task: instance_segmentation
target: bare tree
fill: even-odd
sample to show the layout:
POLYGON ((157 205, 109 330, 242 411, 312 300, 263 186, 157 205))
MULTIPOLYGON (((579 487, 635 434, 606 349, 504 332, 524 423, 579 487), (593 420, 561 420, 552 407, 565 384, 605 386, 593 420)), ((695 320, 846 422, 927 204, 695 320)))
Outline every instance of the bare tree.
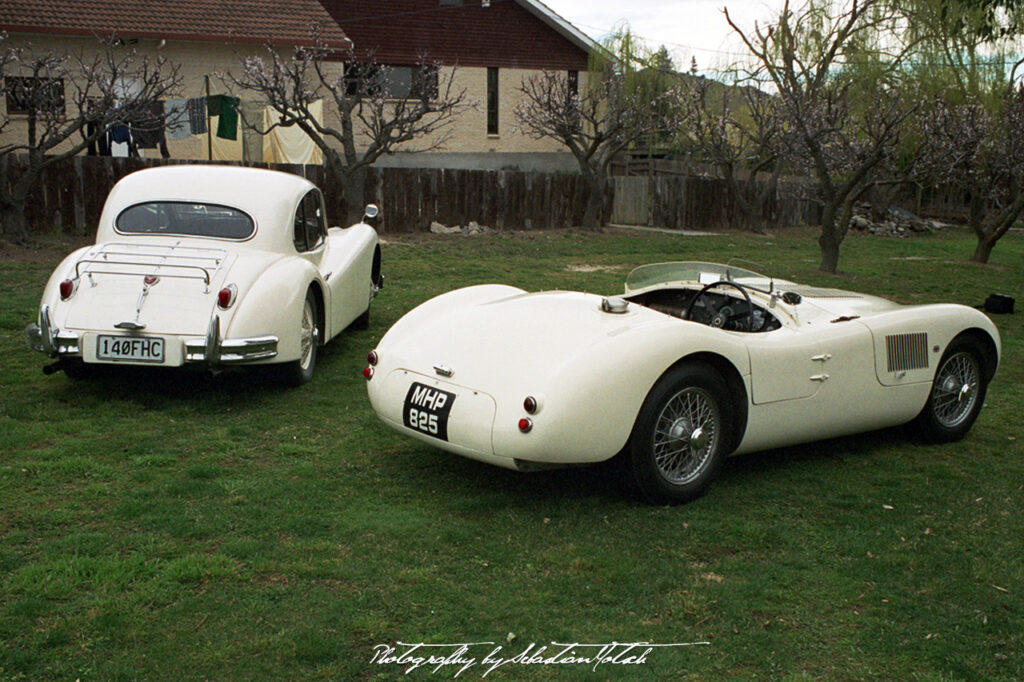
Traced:
POLYGON ((977 101, 952 106, 945 98, 938 98, 922 114, 920 119, 927 176, 936 183, 951 185, 964 191, 968 201, 968 224, 978 240, 972 258, 976 262, 987 263, 995 244, 1007 233, 1024 211, 1024 86, 1012 87, 1007 90, 999 111, 993 112, 977 101))
POLYGON ((314 29, 311 39, 312 46, 284 56, 274 46, 268 46, 266 59, 258 56, 240 58, 240 75, 225 74, 224 79, 234 87, 254 92, 275 110, 277 119, 270 127, 263 127, 260 122, 246 121, 246 125, 264 134, 276 127, 298 126, 321 149, 326 164, 341 183, 348 223, 360 219, 365 203, 365 170, 382 155, 401 147, 406 151, 420 152, 442 149, 450 138, 452 125, 463 111, 472 106, 467 100, 465 89, 457 87, 454 67, 444 68, 423 58, 400 90, 391 77, 395 68, 378 63, 372 55, 358 57, 355 52, 340 53, 327 47, 314 29), (326 115, 319 121, 311 111, 311 105, 322 98, 336 107, 339 123, 334 126, 326 115), (415 141, 421 143, 415 147, 408 146, 415 141))
POLYGON ((725 181, 731 195, 755 233, 765 233, 765 207, 775 192, 782 167, 778 142, 782 129, 774 98, 753 87, 731 88, 709 79, 692 75, 685 83, 680 101, 685 122, 681 129, 682 143, 695 147, 702 157, 715 165, 725 181), (741 170, 749 174, 749 179, 740 179, 741 170))
POLYGON ((154 121, 152 103, 177 91, 181 83, 178 68, 162 58, 154 60, 115 46, 115 39, 105 40, 105 47, 93 56, 54 52, 36 53, 29 48, 9 48, 0 52, 4 78, 1 94, 7 101, 6 115, 0 119, 0 218, 5 238, 22 244, 28 237, 25 210, 32 189, 47 168, 80 153, 112 127, 142 121, 154 121), (19 173, 10 178, 11 158, 21 156, 19 173), (11 125, 16 116, 20 125, 11 125))
MULTIPOLYGON (((519 89, 523 97, 515 108, 516 128, 521 132, 537 139, 548 138, 556 140, 566 146, 575 158, 587 187, 587 199, 582 227, 599 227, 604 206, 604 190, 609 167, 615 155, 646 136, 673 130, 678 126, 678 108, 666 105, 673 97, 669 91, 651 88, 647 75, 658 76, 656 70, 644 73, 641 59, 629 54, 631 42, 627 34, 617 39, 627 47, 612 58, 605 57, 591 68, 584 83, 575 83, 564 73, 545 72, 524 78, 519 89)), ((614 45, 610 54, 616 54, 614 45)))
POLYGON ((780 137, 781 149, 795 169, 808 173, 816 181, 816 197, 822 209, 820 270, 834 274, 838 264, 839 248, 848 230, 854 204, 876 180, 873 171, 895 152, 905 121, 912 111, 911 98, 902 97, 899 90, 898 58, 878 62, 881 69, 868 80, 853 77, 847 61, 851 53, 862 58, 870 37, 889 20, 876 0, 862 0, 838 7, 813 0, 796 14, 785 4, 774 25, 745 34, 726 13, 726 19, 758 62, 752 79, 766 80, 774 90, 786 133, 780 137))

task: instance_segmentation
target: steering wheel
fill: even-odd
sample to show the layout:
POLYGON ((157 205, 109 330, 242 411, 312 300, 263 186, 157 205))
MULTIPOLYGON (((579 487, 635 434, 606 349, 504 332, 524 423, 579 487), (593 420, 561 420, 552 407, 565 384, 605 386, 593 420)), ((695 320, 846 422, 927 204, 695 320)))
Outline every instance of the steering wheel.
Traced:
MULTIPOLYGON (((747 304, 746 319, 746 330, 740 329, 740 331, 752 331, 753 321, 753 307, 751 299, 746 289, 738 283, 727 280, 718 280, 705 285, 691 300, 683 314, 682 319, 690 320, 692 311, 696 303, 706 292, 715 287, 722 285, 732 286, 742 294, 747 304)), ((731 315, 723 315, 719 321, 713 318, 711 326, 723 328, 730 320, 731 315)), ((738 321, 742 316, 738 315, 731 320, 739 325, 738 321)), ((721 308, 715 315, 716 319, 722 312, 721 308)))

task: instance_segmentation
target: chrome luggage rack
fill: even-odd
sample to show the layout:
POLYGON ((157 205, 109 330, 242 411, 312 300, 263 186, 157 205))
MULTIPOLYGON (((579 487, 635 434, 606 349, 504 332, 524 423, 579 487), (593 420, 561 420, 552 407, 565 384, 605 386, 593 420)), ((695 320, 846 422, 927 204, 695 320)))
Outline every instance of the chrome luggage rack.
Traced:
POLYGON ((124 243, 105 243, 96 250, 91 250, 75 264, 75 279, 85 275, 94 287, 93 275, 152 276, 201 280, 205 287, 204 293, 208 293, 210 284, 228 257, 227 251, 223 249, 183 246, 176 244, 166 246, 149 244, 139 245, 124 243))

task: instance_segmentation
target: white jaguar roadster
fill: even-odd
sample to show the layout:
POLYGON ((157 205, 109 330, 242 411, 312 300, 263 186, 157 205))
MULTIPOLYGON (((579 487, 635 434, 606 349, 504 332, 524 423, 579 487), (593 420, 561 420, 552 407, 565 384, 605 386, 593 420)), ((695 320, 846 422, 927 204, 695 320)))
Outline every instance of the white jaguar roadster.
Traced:
POLYGON ((528 293, 510 286, 488 285, 460 289, 431 299, 399 319, 370 354, 365 372, 371 405, 383 421, 399 431, 459 455, 518 470, 603 461, 623 452, 641 492, 654 503, 681 503, 703 494, 726 455, 777 447, 913 422, 929 441, 952 441, 963 437, 977 417, 1001 355, 998 329, 979 311, 959 305, 902 306, 877 297, 835 289, 802 286, 731 266, 693 262, 647 265, 629 274, 622 298, 571 292, 528 293))
POLYGON ((124 177, 110 192, 101 215, 95 244, 73 252, 55 269, 44 291, 37 321, 26 328, 29 345, 57 360, 44 369, 80 376, 92 364, 119 364, 173 367, 192 365, 216 369, 234 365, 278 364, 286 382, 296 385, 310 380, 316 363, 317 348, 350 325, 367 326, 371 301, 381 284, 380 251, 375 230, 363 222, 344 229, 328 228, 321 191, 306 179, 285 173, 238 167, 182 165, 143 170, 124 177))

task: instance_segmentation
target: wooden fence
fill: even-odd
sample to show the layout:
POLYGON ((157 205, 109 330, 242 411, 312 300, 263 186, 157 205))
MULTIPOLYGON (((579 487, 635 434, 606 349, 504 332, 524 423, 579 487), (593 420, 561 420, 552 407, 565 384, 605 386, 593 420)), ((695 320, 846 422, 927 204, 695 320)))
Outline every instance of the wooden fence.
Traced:
MULTIPOLYGON (((585 184, 578 174, 431 169, 371 168, 366 178, 366 200, 380 204, 383 213, 377 228, 384 233, 428 231, 432 222, 463 226, 472 221, 496 229, 546 229, 579 226, 585 207, 585 184)), ((604 222, 654 226, 677 229, 710 230, 745 227, 745 220, 729 195, 724 182, 714 177, 614 177, 607 182, 604 222)), ((79 156, 47 169, 29 201, 27 220, 32 231, 55 230, 69 234, 89 235, 95 230, 107 192, 121 177, 142 168, 184 162, 79 156)), ((768 203, 768 225, 778 227, 817 221, 816 207, 783 188, 768 203)), ((344 214, 337 185, 323 166, 252 164, 305 176, 323 189, 331 222, 341 221, 344 214)), ((7 156, 0 176, 12 181, 19 173, 21 160, 7 156)))
MULTIPOLYGON (((749 221, 733 200, 723 180, 709 177, 680 176, 629 177, 619 176, 610 179, 615 188, 610 222, 632 225, 646 225, 674 229, 747 229, 749 221)), ((762 208, 766 221, 766 226, 774 228, 797 225, 813 224, 820 220, 819 206, 805 197, 806 193, 788 183, 781 183, 762 208)))

